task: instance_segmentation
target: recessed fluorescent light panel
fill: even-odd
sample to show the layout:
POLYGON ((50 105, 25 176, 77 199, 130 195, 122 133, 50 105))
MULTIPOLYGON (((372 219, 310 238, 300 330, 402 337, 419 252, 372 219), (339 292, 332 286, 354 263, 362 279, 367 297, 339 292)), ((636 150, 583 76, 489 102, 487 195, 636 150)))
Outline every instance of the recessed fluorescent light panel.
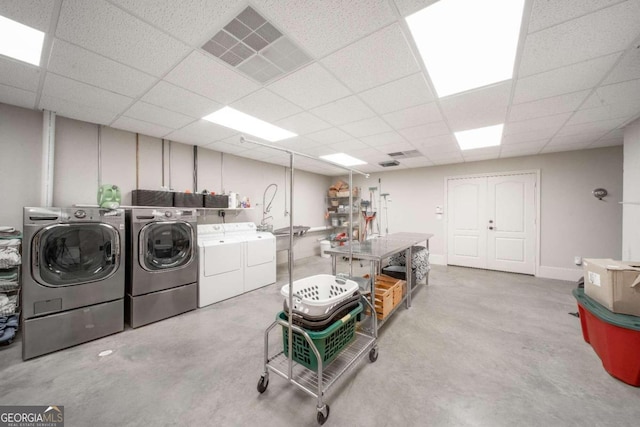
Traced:
POLYGON ((524 0, 441 0, 405 18, 433 84, 440 98, 509 79, 513 77, 513 71, 523 12, 524 0))
POLYGON ((44 33, 40 31, 17 22, 0 15, 0 54, 31 64, 38 66, 40 65, 40 60, 44 38, 44 33))
POLYGON ((344 153, 337 153, 335 154, 320 156, 320 158, 340 165, 350 167, 348 166, 353 166, 366 164, 366 162, 353 157, 344 153))
POLYGON ((454 133, 461 150, 468 150, 487 147, 498 146, 500 145, 503 131, 503 124, 501 124, 492 126, 464 131, 454 133))
POLYGON ((229 107, 223 107, 223 108, 202 118, 203 119, 225 127, 229 128, 273 142, 298 136, 297 134, 281 128, 259 119, 229 107))

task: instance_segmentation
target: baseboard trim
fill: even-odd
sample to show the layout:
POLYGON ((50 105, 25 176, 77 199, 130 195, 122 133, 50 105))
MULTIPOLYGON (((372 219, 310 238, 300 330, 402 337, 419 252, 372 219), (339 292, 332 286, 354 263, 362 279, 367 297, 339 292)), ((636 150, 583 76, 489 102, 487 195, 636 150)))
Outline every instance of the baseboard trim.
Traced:
POLYGON ((576 269, 562 268, 546 266, 538 266, 538 272, 537 277, 554 279, 559 280, 572 281, 576 281, 585 274, 582 269, 576 269))
POLYGON ((429 260, 430 264, 437 265, 446 265, 445 256, 441 254, 437 254, 431 253, 429 255, 429 260))

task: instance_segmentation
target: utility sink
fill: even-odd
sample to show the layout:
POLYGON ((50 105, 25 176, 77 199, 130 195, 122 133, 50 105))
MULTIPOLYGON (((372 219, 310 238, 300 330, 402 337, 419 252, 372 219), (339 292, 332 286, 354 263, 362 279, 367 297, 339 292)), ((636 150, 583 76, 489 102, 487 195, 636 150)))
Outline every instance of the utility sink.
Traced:
MULTIPOLYGON (((290 250, 289 242, 290 244, 289 236, 290 230, 289 226, 272 231, 276 238, 276 251, 286 250, 290 250)), ((311 228, 304 226, 293 226, 293 245, 295 246, 297 238, 303 236, 311 228)))

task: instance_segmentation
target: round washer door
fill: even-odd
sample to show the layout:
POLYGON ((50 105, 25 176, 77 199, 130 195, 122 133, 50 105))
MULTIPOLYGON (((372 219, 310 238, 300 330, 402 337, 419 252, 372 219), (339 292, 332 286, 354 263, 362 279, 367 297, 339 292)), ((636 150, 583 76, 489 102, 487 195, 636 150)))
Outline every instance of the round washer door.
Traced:
POLYGON ((163 271, 185 267, 193 261, 195 254, 195 236, 193 228, 189 223, 178 221, 166 221, 149 223, 141 229, 139 236, 139 262, 141 267, 148 271, 163 271))
POLYGON ((103 280, 114 274, 118 269, 120 262, 120 237, 117 229, 109 224, 99 223, 81 223, 79 224, 57 224, 46 227, 36 234, 33 241, 32 264, 32 272, 34 277, 40 284, 51 287, 73 286, 103 280))

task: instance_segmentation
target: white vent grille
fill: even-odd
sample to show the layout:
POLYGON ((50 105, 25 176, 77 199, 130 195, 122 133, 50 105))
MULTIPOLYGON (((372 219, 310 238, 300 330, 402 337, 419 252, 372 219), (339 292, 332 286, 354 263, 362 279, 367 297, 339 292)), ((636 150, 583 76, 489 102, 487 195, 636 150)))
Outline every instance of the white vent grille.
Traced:
POLYGON ((410 151, 398 152, 388 153, 389 156, 395 159, 402 159, 418 157, 422 157, 423 155, 417 150, 408 150, 410 151))
POLYGON ((227 63, 249 77, 263 84, 292 71, 309 62, 311 58, 294 43, 251 7, 247 7, 212 38, 203 45, 202 49, 227 63))
POLYGON ((391 161, 387 161, 379 162, 379 165, 383 167, 390 167, 397 166, 401 163, 399 161, 395 160, 389 160, 391 161))

